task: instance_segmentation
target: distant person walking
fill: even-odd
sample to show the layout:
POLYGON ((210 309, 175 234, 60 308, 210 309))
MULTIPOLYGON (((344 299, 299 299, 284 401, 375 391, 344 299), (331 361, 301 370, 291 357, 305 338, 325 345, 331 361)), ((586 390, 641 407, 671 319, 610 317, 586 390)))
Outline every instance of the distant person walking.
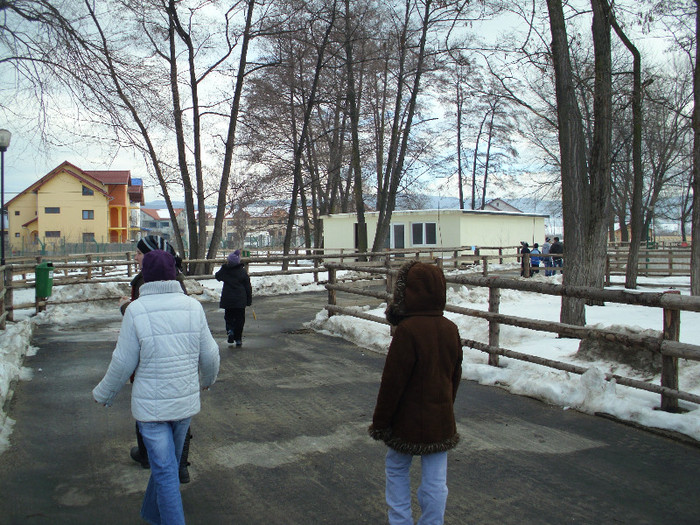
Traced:
POLYGON ((412 524, 410 469, 413 456, 421 456, 421 481, 417 494, 422 513, 419 524, 443 524, 447 497, 447 451, 455 447, 459 441, 454 414, 454 403, 461 377, 462 347, 457 326, 442 315, 446 302, 446 282, 442 270, 436 266, 418 262, 410 262, 401 267, 398 274, 392 301, 386 309, 386 319, 396 328, 386 358, 372 423, 368 430, 372 438, 383 441, 389 447, 385 458, 386 496, 389 525, 412 524))
POLYGON ((219 307, 224 309, 224 316, 229 345, 235 343, 236 347, 242 347, 242 339, 245 322, 245 308, 252 305, 252 291, 250 279, 240 259, 241 250, 236 250, 227 256, 227 262, 215 273, 215 278, 223 283, 219 307))
POLYGON ((181 525, 185 523, 178 476, 179 462, 191 418, 200 411, 200 388, 208 388, 216 379, 219 367, 218 347, 209 330, 204 310, 199 302, 183 293, 176 279, 177 273, 174 256, 162 250, 153 250, 144 255, 142 272, 144 280, 138 299, 131 303, 125 313, 115 350, 104 378, 92 391, 96 402, 109 406, 130 376, 134 374, 131 401, 132 413, 137 422, 149 456, 151 473, 141 509, 141 518, 153 524, 181 525))
MULTIPOLYGON (((542 257, 544 263, 545 271, 545 276, 551 276, 552 272, 550 268, 552 267, 552 257, 542 257)), ((547 236, 544 243, 541 246, 541 251, 542 255, 546 255, 550 253, 551 243, 551 238, 547 236)))
MULTIPOLYGON (((563 255, 564 251, 564 247, 559 238, 555 236, 552 244, 550 248, 550 254, 563 255)), ((553 267, 563 268, 563 258, 560 256, 553 256, 552 261, 553 267)), ((556 270, 552 270, 552 274, 556 274, 556 270)), ((564 273, 561 269, 559 273, 564 273)))

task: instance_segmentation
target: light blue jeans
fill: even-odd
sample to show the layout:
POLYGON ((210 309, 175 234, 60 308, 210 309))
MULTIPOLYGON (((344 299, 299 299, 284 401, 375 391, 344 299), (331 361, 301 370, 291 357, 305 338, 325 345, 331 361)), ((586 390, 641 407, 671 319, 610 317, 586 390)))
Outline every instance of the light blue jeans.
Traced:
MULTIPOLYGON (((447 452, 439 452, 421 456, 421 483, 417 492, 418 500, 422 513, 417 525, 442 525, 444 521, 444 516, 448 491, 446 480, 447 474, 447 452)), ((389 447, 386 457, 385 467, 386 477, 386 500, 389 508, 388 515, 390 525, 413 525, 411 506, 410 469, 412 462, 413 456, 399 453, 389 447)))
POLYGON ((141 518, 155 525, 185 525, 184 513, 180 491, 179 472, 179 460, 182 452, 186 434, 190 424, 191 418, 176 421, 154 422, 137 422, 146 447, 150 464, 151 474, 145 494, 141 511, 141 518))

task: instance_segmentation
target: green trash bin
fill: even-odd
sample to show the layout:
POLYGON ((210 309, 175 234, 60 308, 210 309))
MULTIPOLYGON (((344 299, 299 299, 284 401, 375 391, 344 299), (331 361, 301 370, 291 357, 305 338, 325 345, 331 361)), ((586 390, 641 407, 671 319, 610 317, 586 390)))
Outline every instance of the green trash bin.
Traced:
POLYGON ((250 257, 251 253, 249 250, 243 250, 241 253, 242 257, 250 257))
POLYGON ((37 265, 35 270, 36 280, 36 298, 47 298, 51 296, 53 281, 53 263, 49 262, 42 262, 37 265))

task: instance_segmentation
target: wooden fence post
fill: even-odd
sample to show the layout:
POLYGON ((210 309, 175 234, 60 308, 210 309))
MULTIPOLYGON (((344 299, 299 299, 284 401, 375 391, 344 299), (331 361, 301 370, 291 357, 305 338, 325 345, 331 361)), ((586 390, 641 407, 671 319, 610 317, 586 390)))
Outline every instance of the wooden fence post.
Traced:
POLYGON ((487 256, 483 256, 482 259, 482 273, 484 277, 487 277, 488 275, 488 258, 487 256))
POLYGON ((435 258, 435 263, 438 268, 443 269, 443 258, 435 258))
MULTIPOLYGON (((328 282, 330 285, 334 285, 337 283, 336 270, 333 268, 328 268, 328 282)), ((332 289, 328 289, 328 305, 337 305, 336 294, 336 290, 332 289)), ((328 315, 329 319, 333 314, 333 312, 329 310, 328 315)))
POLYGON ((459 267, 459 260, 458 262, 459 255, 459 251, 455 250, 453 255, 454 261, 454 267, 455 269, 459 267))
MULTIPOLYGON (((661 386, 676 390, 678 390, 678 357, 662 355, 661 386)), ((663 340, 679 341, 680 329, 680 310, 664 308, 663 313, 663 340)), ((678 399, 673 397, 666 396, 661 394, 661 409, 670 412, 678 412, 678 399)), ((679 290, 670 290, 663 293, 676 294, 680 294, 679 290)))
MULTIPOLYGON (((89 266, 87 268, 87 278, 90 279, 92 278, 92 266, 89 266)), ((89 253, 86 257, 86 258, 88 265, 90 265, 92 262, 92 257, 89 253)))
POLYGON ((524 262, 523 271, 523 276, 526 277, 531 277, 532 275, 531 268, 530 255, 529 253, 525 253, 524 255, 523 253, 523 264, 524 262))
POLYGON ((385 266, 387 271, 386 276, 386 286, 385 288, 387 293, 393 293, 394 281, 393 276, 390 272, 391 266, 391 260, 390 255, 385 255, 385 266))
MULTIPOLYGON (((489 287, 489 313, 498 313, 500 306, 500 288, 494 287, 489 287)), ((493 320, 489 322, 489 346, 494 347, 499 347, 500 343, 500 324, 493 320)), ((498 366, 499 362, 499 355, 497 354, 489 353, 488 364, 492 366, 498 366)))
POLYGON ((131 261, 131 252, 127 252, 126 254, 127 268, 127 273, 128 277, 132 277, 133 271, 131 261))
POLYGON ((605 286, 610 286, 611 284, 610 263, 610 253, 606 254, 605 269, 605 286))

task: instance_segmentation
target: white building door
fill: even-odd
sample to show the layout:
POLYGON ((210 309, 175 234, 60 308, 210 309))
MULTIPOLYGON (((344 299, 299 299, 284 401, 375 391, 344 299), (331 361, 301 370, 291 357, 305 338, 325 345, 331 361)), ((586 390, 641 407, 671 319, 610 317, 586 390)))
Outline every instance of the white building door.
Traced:
POLYGON ((405 224, 391 224, 390 247, 392 249, 405 249, 405 224))

